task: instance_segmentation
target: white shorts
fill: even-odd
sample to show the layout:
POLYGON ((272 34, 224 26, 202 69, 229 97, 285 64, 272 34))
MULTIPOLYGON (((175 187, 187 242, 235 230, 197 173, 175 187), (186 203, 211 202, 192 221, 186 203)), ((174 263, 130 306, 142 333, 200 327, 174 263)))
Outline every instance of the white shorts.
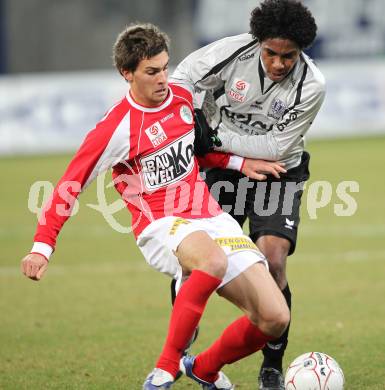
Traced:
POLYGON ((267 266, 267 262, 264 256, 258 249, 248 236, 244 234, 241 228, 235 220, 228 213, 223 213, 215 217, 196 219, 186 219, 178 217, 170 216, 159 219, 153 222, 143 230, 137 239, 137 244, 149 265, 157 270, 170 276, 180 281, 182 277, 182 269, 174 252, 183 239, 195 231, 204 231, 221 246, 228 259, 228 268, 221 284, 218 288, 224 285, 236 277, 253 264, 258 262, 262 262, 267 266))

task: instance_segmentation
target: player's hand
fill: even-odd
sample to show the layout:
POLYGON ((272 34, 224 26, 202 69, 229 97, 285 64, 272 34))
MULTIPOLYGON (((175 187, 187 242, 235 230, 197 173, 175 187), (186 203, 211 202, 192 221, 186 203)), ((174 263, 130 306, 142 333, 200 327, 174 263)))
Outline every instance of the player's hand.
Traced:
POLYGON ((288 172, 284 168, 284 164, 279 162, 272 162, 263 160, 259 160, 246 158, 242 168, 242 173, 252 179, 263 181, 267 178, 266 174, 270 174, 279 179, 280 177, 280 173, 284 173, 288 172))
POLYGON ((195 124, 194 127, 195 131, 194 150, 194 154, 199 156, 203 156, 208 153, 214 150, 214 146, 223 146, 220 140, 218 137, 218 133, 210 127, 201 109, 194 109, 194 120, 195 124))
POLYGON ((39 281, 42 277, 46 270, 48 266, 48 260, 43 256, 39 254, 33 253, 35 254, 29 254, 22 259, 21 264, 21 270, 24 275, 32 280, 39 281))

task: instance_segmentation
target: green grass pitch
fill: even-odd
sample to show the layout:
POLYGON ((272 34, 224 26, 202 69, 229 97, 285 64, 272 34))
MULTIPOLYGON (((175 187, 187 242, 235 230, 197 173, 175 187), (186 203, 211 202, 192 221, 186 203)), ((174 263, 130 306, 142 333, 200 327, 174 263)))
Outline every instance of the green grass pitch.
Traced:
MULTIPOLYGON (((57 181, 69 160, 67 156, 1 158, 0 293, 0 389, 140 389, 145 376, 152 369, 164 339, 170 310, 169 295, 169 280, 146 265, 135 245, 132 234, 122 234, 112 230, 100 213, 86 205, 96 202, 96 188, 94 184, 81 196, 79 212, 65 226, 59 239, 56 253, 43 280, 37 283, 23 277, 19 270, 19 261, 30 249, 37 218, 28 209, 28 195, 31 185, 38 180, 57 181)), ((289 260, 288 273, 293 294, 293 315, 289 346, 285 358, 285 366, 298 355, 310 351, 322 351, 336 358, 344 370, 347 390, 385 389, 385 182, 384 178, 385 156, 385 138, 358 139, 310 142, 308 148, 312 154, 310 184, 319 181, 330 181, 333 192, 330 203, 317 212, 317 219, 310 219, 307 209, 309 192, 305 191, 297 251, 289 260), (353 216, 337 217, 334 212, 334 204, 343 203, 336 194, 337 185, 342 181, 357 181, 360 192, 351 194, 359 206, 353 216)), ((239 312, 229 304, 215 295, 211 301, 201 323, 201 334, 192 351, 198 352, 209 344, 239 312)), ((224 369, 239 389, 255 389, 261 354, 257 354, 224 369)), ((123 209, 116 217, 122 225, 130 223, 127 213, 123 209)), ((187 389, 197 387, 183 378, 174 388, 187 389)), ((112 188, 109 194, 110 199, 118 199, 112 188)))

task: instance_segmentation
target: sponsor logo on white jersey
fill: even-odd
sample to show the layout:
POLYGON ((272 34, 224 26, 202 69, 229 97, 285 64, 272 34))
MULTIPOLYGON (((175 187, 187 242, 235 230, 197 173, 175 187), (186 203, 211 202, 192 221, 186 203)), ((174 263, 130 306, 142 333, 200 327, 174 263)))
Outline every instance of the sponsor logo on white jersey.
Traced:
POLYGON ((194 137, 193 130, 178 139, 153 153, 143 157, 140 160, 146 190, 153 191, 179 181, 191 173, 194 166, 193 145, 194 137))
POLYGON ((167 140, 167 136, 164 130, 160 124, 161 123, 157 122, 155 123, 145 130, 146 135, 147 135, 154 147, 158 146, 166 140, 167 140))
POLYGON ((296 120, 297 120, 299 114, 305 111, 302 110, 292 109, 292 110, 288 112, 285 116, 286 117, 285 121, 281 121, 281 122, 276 124, 277 128, 279 131, 283 131, 289 124, 296 120))
POLYGON ((255 54, 256 53, 251 53, 249 54, 244 54, 239 57, 238 58, 239 61, 244 61, 248 60, 252 58, 254 58, 255 54))
POLYGON ((233 100, 240 102, 244 102, 248 91, 250 87, 249 83, 241 79, 237 78, 235 78, 232 85, 230 90, 228 93, 229 97, 233 100))
POLYGON ((188 124, 192 124, 193 122, 193 117, 191 109, 186 105, 182 105, 180 109, 180 115, 183 121, 188 124))
POLYGON ((242 80, 239 80, 235 82, 235 88, 239 91, 244 91, 246 89, 247 85, 247 83, 246 82, 242 80))

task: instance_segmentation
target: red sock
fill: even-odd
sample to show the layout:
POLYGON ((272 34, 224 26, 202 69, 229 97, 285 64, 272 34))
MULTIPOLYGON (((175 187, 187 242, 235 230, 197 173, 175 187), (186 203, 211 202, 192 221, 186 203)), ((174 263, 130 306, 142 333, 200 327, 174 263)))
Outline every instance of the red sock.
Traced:
POLYGON ((206 273, 195 269, 191 274, 186 282, 182 286, 175 300, 171 316, 167 338, 161 354, 156 366, 168 372, 175 377, 179 369, 179 361, 185 348, 200 320, 208 299, 220 284, 221 280, 206 273))
POLYGON ((195 360, 193 371, 196 376, 205 381, 212 383, 217 379, 219 370, 226 364, 229 364, 239 360, 263 348, 264 345, 273 338, 262 333, 259 328, 252 324, 245 315, 235 321, 227 327, 219 338, 206 350, 198 355, 195 360))

